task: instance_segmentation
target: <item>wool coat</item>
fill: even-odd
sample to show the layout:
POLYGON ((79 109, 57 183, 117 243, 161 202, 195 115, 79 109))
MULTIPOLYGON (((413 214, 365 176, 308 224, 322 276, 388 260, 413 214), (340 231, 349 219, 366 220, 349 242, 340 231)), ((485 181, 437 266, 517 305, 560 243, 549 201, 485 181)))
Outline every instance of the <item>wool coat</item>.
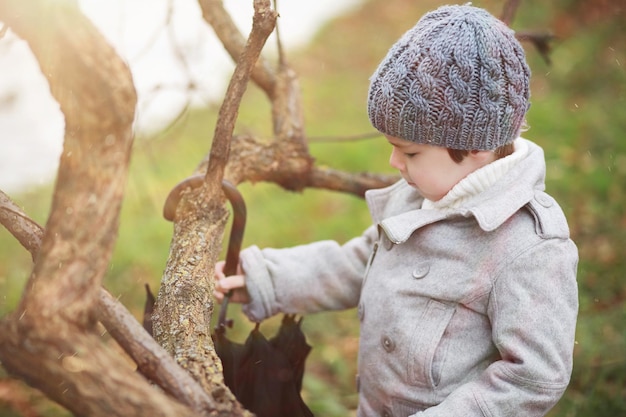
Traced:
POLYGON ((545 165, 542 148, 527 140, 528 153, 485 192, 472 196, 458 208, 421 209, 423 198, 403 180, 387 188, 367 191, 366 198, 374 224, 358 237, 342 245, 331 240, 284 249, 249 247, 240 254, 251 302, 243 307, 250 320, 259 321, 280 312, 300 314, 357 307, 360 326, 358 367, 359 417, 381 416, 464 417, 544 416, 562 395, 570 380, 578 304, 576 275, 579 252, 570 238, 566 218, 556 201, 544 191, 545 165))

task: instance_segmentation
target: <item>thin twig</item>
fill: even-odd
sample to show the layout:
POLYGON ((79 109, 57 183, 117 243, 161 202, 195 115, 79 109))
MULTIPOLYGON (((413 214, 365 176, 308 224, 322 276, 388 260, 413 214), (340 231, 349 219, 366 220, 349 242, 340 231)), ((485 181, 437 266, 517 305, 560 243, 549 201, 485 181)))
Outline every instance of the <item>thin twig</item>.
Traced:
MULTIPOLYGON (((280 30, 279 28, 280 26, 279 22, 277 21, 275 30, 276 34, 276 41, 279 61, 279 65, 281 65, 282 66, 286 64, 286 60, 283 46, 281 41, 280 30)), ((273 0, 274 4, 274 8, 278 13, 278 0, 273 0)))
POLYGON ((516 38, 522 42, 526 41, 531 43, 535 47, 542 58, 543 58, 547 65, 551 65, 550 53, 552 48, 550 42, 554 40, 555 36, 548 32, 516 32, 516 38))
POLYGON ((16 205, 10 198, 10 197, 0 190, 0 222, 29 252, 34 261, 41 245, 44 232, 43 228, 39 224, 33 220, 16 205))

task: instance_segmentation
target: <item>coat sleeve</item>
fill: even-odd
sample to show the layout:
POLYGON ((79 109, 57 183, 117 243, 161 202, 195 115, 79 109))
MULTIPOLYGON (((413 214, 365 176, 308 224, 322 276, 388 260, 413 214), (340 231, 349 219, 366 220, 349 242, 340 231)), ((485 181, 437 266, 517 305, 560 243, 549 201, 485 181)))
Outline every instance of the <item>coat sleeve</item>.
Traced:
POLYGON ((492 338, 500 354, 500 359, 491 364, 478 379, 460 386, 438 405, 414 415, 421 417, 441 417, 462 416, 467 417, 544 416, 560 398, 568 385, 571 375, 576 322, 578 310, 578 294, 576 280, 578 256, 574 243, 568 239, 549 239, 521 254, 496 277, 489 302, 488 312, 492 325, 492 338))
POLYGON ((240 257, 251 302, 243 306, 244 313, 252 320, 257 322, 280 312, 305 314, 328 310, 337 310, 355 307, 360 297, 361 285, 367 261, 378 232, 376 226, 371 226, 360 236, 353 239, 342 245, 334 241, 329 240, 283 249, 260 249, 254 245, 242 251, 240 257))

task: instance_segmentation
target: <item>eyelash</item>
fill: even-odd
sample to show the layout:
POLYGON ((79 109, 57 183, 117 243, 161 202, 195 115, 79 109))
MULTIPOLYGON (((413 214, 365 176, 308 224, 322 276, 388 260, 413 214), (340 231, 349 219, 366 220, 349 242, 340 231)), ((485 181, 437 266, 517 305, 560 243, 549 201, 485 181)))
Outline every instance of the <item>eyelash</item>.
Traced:
POLYGON ((409 158, 411 158, 417 155, 417 153, 405 153, 404 155, 409 158))

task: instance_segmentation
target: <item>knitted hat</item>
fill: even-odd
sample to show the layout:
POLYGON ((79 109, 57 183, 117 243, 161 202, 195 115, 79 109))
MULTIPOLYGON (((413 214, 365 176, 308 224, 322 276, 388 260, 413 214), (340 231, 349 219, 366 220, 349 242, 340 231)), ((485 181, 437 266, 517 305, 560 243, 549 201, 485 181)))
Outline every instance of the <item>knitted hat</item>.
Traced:
POLYGON ((373 126, 384 134, 414 142, 465 150, 492 150, 514 140, 518 135, 529 106, 529 86, 530 70, 526 64, 524 51, 511 29, 485 10, 468 5, 458 6, 444 6, 423 16, 416 25, 402 36, 392 47, 371 78, 368 100, 368 115, 373 126))

